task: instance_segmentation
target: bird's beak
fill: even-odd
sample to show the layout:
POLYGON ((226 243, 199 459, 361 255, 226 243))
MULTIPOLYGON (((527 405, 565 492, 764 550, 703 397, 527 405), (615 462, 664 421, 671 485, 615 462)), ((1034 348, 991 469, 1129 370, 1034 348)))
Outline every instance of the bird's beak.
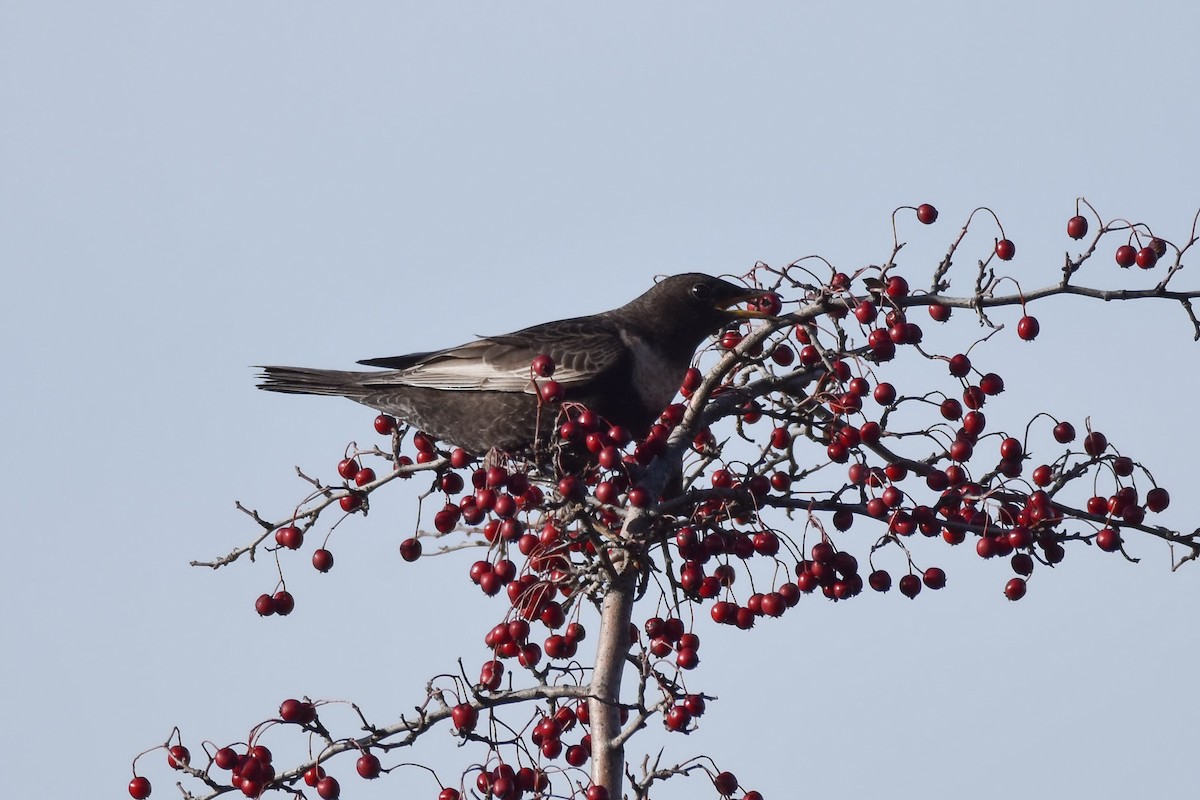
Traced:
POLYGON ((768 290, 747 290, 746 292, 724 300, 718 307, 736 317, 744 319, 774 319, 777 315, 755 308, 744 309, 732 307, 743 303, 776 294, 768 290))

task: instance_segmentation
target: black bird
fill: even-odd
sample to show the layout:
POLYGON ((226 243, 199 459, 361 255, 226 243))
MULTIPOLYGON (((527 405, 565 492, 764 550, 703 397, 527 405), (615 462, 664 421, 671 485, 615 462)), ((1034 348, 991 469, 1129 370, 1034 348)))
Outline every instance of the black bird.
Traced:
POLYGON ((545 323, 504 335, 492 336, 444 350, 360 361, 361 365, 387 368, 383 371, 344 371, 272 366, 262 367, 260 389, 286 393, 343 396, 395 416, 435 438, 481 454, 493 448, 513 452, 530 448, 537 434, 545 442, 558 416, 555 409, 542 408, 540 415, 530 366, 536 356, 545 354, 554 360, 553 378, 565 391, 564 402, 582 403, 614 425, 626 426, 635 437, 642 438, 677 392, 698 346, 710 335, 739 318, 768 316, 761 312, 730 307, 767 294, 699 273, 666 277, 641 296, 619 308, 599 314, 545 323))

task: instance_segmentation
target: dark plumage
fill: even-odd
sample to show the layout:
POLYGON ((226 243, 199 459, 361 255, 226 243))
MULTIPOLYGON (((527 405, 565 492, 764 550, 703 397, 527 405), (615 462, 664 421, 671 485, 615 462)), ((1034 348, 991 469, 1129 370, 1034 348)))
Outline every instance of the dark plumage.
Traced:
MULTIPOLYGON (((758 311, 730 310, 731 306, 765 294, 709 276, 693 273, 667 277, 625 306, 599 314, 545 323, 504 335, 488 337, 446 350, 359 361, 362 365, 386 368, 382 371, 343 371, 271 366, 263 367, 261 389, 278 392, 343 396, 397 417, 437 438, 478 454, 494 448, 512 452, 532 446, 538 417, 538 400, 531 378, 531 363, 538 354, 550 355, 557 367, 552 378, 565 389, 565 401, 584 404, 613 424, 626 426, 635 436, 642 437, 675 395, 694 354, 705 338, 739 317, 762 317, 758 311)), ((542 408, 540 437, 546 438, 557 415, 557 408, 542 408)))

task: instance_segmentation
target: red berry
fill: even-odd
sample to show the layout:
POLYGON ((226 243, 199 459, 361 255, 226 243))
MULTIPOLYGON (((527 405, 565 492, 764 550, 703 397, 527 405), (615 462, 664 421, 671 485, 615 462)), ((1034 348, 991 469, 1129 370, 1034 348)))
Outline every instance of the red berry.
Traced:
POLYGON ((269 594, 262 594, 257 599, 255 603, 255 609, 260 616, 268 616, 275 613, 275 607, 273 597, 269 594))
POLYGON ((1053 435, 1056 441, 1062 444, 1068 443, 1074 440, 1076 433, 1072 424, 1064 421, 1057 424, 1053 430, 1053 435))
POLYGON ((931 318, 939 322, 945 322, 951 317, 951 308, 939 303, 931 303, 928 307, 928 312, 931 318))
POLYGON ((299 549, 303 544, 303 532, 295 526, 290 525, 278 529, 275 534, 276 542, 280 545, 289 549, 299 549))
POLYGON ((139 776, 131 780, 128 786, 129 795, 137 800, 144 800, 150 796, 151 792, 151 785, 149 779, 139 776))
POLYGON ((781 343, 775 346, 771 352, 771 358, 778 365, 786 367, 793 363, 795 356, 795 352, 789 345, 781 343))
POLYGON ((985 395, 990 396, 998 395, 1004 391, 1004 382, 1001 376, 994 373, 987 373, 981 378, 979 386, 985 395))
POLYGON ((553 380, 545 380, 540 383, 538 387, 539 395, 543 403, 557 403, 562 401, 565 396, 565 391, 559 383, 553 380))
POLYGON ((580 767, 588 760, 588 751, 581 745, 572 745, 566 749, 565 759, 567 763, 574 767, 580 767))
POLYGON ((168 751, 167 760, 170 767, 174 769, 180 769, 190 763, 190 753, 186 747, 182 745, 174 745, 168 751))
POLYGON ((938 567, 929 567, 923 574, 922 578, 924 585, 931 589, 936 590, 943 588, 946 584, 946 576, 944 570, 938 567))
POLYGON ((868 584, 875 592, 886 592, 891 589, 892 583, 890 574, 885 570, 880 569, 871 573, 868 579, 868 584))
POLYGON ((312 556, 312 563, 314 568, 321 572, 327 572, 332 568, 334 561, 332 553, 326 549, 322 548, 315 551, 312 556))
POLYGON ((336 800, 340 794, 340 786, 337 780, 331 776, 327 776, 317 781, 316 790, 319 796, 324 800, 336 800))
POLYGON ((279 711, 280 718, 284 721, 291 723, 302 723, 306 715, 305 708, 306 704, 297 699, 289 698, 282 702, 279 711))
POLYGON ((924 203, 917 208, 917 219, 923 224, 929 225, 936 221, 938 217, 938 211, 932 204, 924 203))
POLYGON ((1169 504, 1170 500, 1168 491, 1161 487, 1154 487, 1146 494, 1146 507, 1151 511, 1157 513, 1163 511, 1169 504))
POLYGON ((1114 552, 1120 549, 1122 543, 1120 535, 1117 531, 1111 528, 1104 528, 1097 533, 1096 538, 1096 543, 1099 549, 1106 552, 1114 552))
POLYGON ((1151 269, 1156 265, 1158 258, 1157 253, 1150 247, 1144 247, 1136 253, 1135 262, 1140 269, 1151 269))
POLYGON ((554 374, 556 364, 551 356, 544 354, 539 354, 531 361, 531 370, 537 377, 548 378, 554 374))
POLYGON ((364 467, 357 472, 354 478, 355 484, 360 487, 376 481, 376 473, 371 467, 364 467))
POLYGON ((1011 601, 1015 601, 1019 600, 1025 596, 1027 589, 1026 581, 1022 578, 1018 577, 1014 577, 1008 581, 1004 589, 1005 596, 1011 601))
POLYGON ((964 354, 957 354, 950 358, 948 364, 950 374, 955 377, 964 377, 970 373, 971 365, 969 357, 964 354))
POLYGON ((738 786, 738 782, 735 775, 727 771, 723 771, 713 778, 714 786, 720 795, 727 796, 731 796, 738 786))
POLYGON ((219 748, 214 757, 214 763, 218 768, 226 770, 231 770, 238 764, 239 758, 238 754, 230 747, 219 748))
POLYGON ((889 298, 896 299, 901 299, 907 296, 909 292, 909 286, 906 280, 902 276, 894 275, 887 280, 885 291, 889 298))
POLYGON ((293 595, 289 592, 285 590, 279 590, 273 597, 274 612, 281 616, 285 616, 289 614, 294 610, 295 602, 293 595))
POLYGON ((665 714, 664 723, 669 730, 676 731, 682 731, 686 730, 691 721, 692 716, 685 706, 681 705, 675 705, 665 714))
POLYGON ((773 316, 778 315, 782 308, 782 298, 777 293, 770 293, 751 301, 750 305, 758 311, 773 316))
POLYGON ((854 314, 857 320, 864 325, 872 323, 877 317, 877 307, 869 300, 862 300, 854 310, 854 314))
POLYGON ((1108 443, 1105 434, 1096 431, 1093 431, 1086 436, 1084 440, 1084 449, 1087 454, 1094 457, 1101 455, 1107 448, 1108 443))
POLYGON ((908 598, 915 598, 921 591, 922 582, 920 578, 914 574, 906 574, 899 580, 899 591, 908 598))
POLYGON ((1067 226, 1067 233, 1070 238, 1077 240, 1081 239, 1087 234, 1088 228, 1088 224, 1087 219, 1079 215, 1077 215, 1069 219, 1067 226))
POLYGON ((369 780, 378 778, 382 771, 380 762, 377 756, 371 753, 367 753, 359 757, 356 763, 356 770, 361 777, 369 780))
POLYGON ((1002 239, 996 242, 995 249, 996 255, 1002 260, 1007 261, 1011 260, 1015 255, 1015 244, 1010 240, 1006 239, 1002 239))
POLYGON ((791 437, 790 433, 786 427, 778 427, 773 430, 770 437, 771 446, 777 449, 786 449, 791 441, 791 437))
POLYGON ((365 495, 362 492, 352 491, 347 494, 339 498, 339 504, 344 512, 351 513, 360 508, 365 495))
POLYGON ((346 458, 339 462, 337 469, 338 474, 345 480, 352 480, 358 473, 360 466, 356 460, 352 458, 346 458))
POLYGON ((1131 266, 1135 263, 1138 251, 1132 245, 1122 245, 1115 251, 1115 259, 1117 264, 1123 268, 1127 268, 1131 266))
POLYGON ((399 549, 402 559, 408 562, 412 562, 418 559, 422 552, 422 546, 420 541, 415 538, 408 538, 402 542, 399 549))
POLYGON ((896 391, 893 385, 886 382, 882 382, 877 385, 873 392, 873 398, 879 405, 886 406, 892 405, 896 399, 896 391))
POLYGON ((390 435, 397 429, 397 420, 392 416, 384 414, 380 414, 375 418, 374 423, 375 430, 382 435, 390 435))
POLYGON ((1018 336, 1025 341, 1031 341, 1035 339, 1040 331, 1040 325, 1037 319, 1031 315, 1027 315, 1022 317, 1018 323, 1017 330, 1018 336))

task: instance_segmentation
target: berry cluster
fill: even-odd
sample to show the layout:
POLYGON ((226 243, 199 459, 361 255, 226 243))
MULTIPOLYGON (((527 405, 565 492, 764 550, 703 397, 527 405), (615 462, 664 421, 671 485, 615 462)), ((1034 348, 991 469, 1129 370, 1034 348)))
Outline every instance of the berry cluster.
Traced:
MULTIPOLYGON (((948 548, 971 545, 979 558, 1005 564, 1001 594, 1018 601, 1077 544, 1122 555, 1135 532, 1163 538, 1200 553, 1197 539, 1146 522, 1169 506, 1170 496, 1141 465, 1087 423, 1083 430, 1044 411, 1017 431, 996 424, 1007 380, 985 366, 985 338, 934 353, 921 324, 949 324, 958 308, 1005 336, 1034 342, 1041 330, 1022 293, 1001 294, 1013 279, 994 272, 1017 251, 992 212, 998 231, 979 263, 971 296, 949 294, 948 270, 976 211, 924 290, 914 289, 896 262, 900 242, 882 266, 814 275, 799 262, 780 269, 758 266, 754 276, 774 292, 755 302, 767 322, 733 324, 683 377, 680 396, 641 440, 591 411, 564 401, 552 358, 539 354, 529 365, 540 413, 557 415, 556 434, 535 453, 474 455, 444 447, 386 414, 374 419, 375 432, 391 439, 391 449, 351 447, 336 466, 341 485, 322 485, 283 522, 263 524, 263 536, 216 567, 272 537, 281 575, 289 553, 302 550, 322 512, 336 506, 346 515, 367 514, 369 496, 392 480, 427 473, 435 503, 424 528, 399 544, 401 560, 418 563, 431 540, 484 546, 487 554, 464 566, 465 580, 502 604, 498 621, 481 631, 486 654, 474 684, 464 675, 435 678, 420 720, 402 728, 412 739, 447 718, 460 739, 485 747, 487 757, 463 770, 457 788, 439 785, 438 800, 459 800, 469 789, 491 798, 621 796, 622 770, 601 773, 594 743, 613 739, 615 724, 634 732, 656 717, 668 733, 690 733, 706 710, 705 696, 688 683, 700 674, 704 610, 714 623, 747 630, 824 598, 833 604, 892 590, 907 598, 947 587, 947 570, 927 562, 951 558, 948 548), (890 367, 899 360, 929 360, 941 374, 932 380, 890 367), (621 694, 619 676, 628 664, 638 673, 635 697, 621 694), (1005 331, 987 315, 1011 305, 1016 330, 1005 331), (619 678, 601 697, 592 683, 602 671, 619 678), (584 617, 593 606, 600 613, 589 645, 584 617)), ((359 777, 374 780, 386 771, 378 756, 389 744, 385 726, 365 726, 366 736, 334 738, 325 728, 313 702, 288 699, 273 722, 299 727, 327 743, 310 764, 277 774, 256 735, 245 748, 221 747, 205 770, 194 770, 183 743, 167 742, 169 764, 224 790, 240 790, 247 798, 304 781, 326 800, 337 797, 341 787, 322 765, 341 751, 356 752, 359 777)), ((1091 248, 1068 262, 1061 292, 1106 235, 1128 231, 1115 256, 1119 266, 1151 269, 1170 246, 1144 226, 1101 222, 1091 248)), ((704 758, 646 772, 636 788, 640 797, 665 777, 704 769, 721 797, 762 798, 704 758)), ((282 584, 254 604, 262 616, 291 614, 296 601, 282 584)), ((315 569, 326 573, 334 564, 328 534, 310 556, 315 569)), ((1089 219, 1077 212, 1065 226, 1073 241, 1089 236, 1089 219)), ((938 209, 926 203, 910 209, 925 226, 937 222, 938 209)), ((149 797, 150 781, 136 774, 128 789, 133 798, 149 797)), ((1072 287, 1078 295, 1104 297, 1100 292, 1072 287)), ((1178 293, 1184 304, 1200 292, 1178 293)))

